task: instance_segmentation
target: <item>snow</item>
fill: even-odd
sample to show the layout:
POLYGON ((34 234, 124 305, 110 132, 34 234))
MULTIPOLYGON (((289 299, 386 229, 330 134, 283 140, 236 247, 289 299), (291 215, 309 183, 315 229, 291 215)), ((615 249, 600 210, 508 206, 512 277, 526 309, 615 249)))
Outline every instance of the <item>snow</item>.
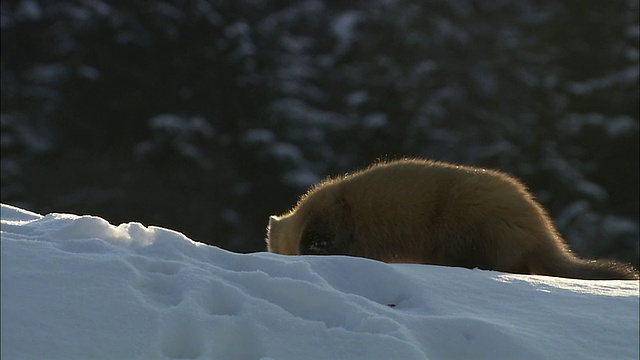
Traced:
POLYGON ((335 17, 329 29, 337 39, 337 44, 334 52, 334 56, 341 56, 345 54, 357 40, 356 28, 363 15, 357 11, 346 11, 335 17))
POLYGON ((507 274, 497 272, 412 264, 386 264, 372 260, 337 256, 282 256, 268 253, 238 254, 192 241, 176 231, 132 222, 116 226, 99 217, 62 214, 40 215, 7 205, 1 205, 1 358, 6 359, 396 359, 638 359, 639 304, 638 281, 591 281, 507 274))

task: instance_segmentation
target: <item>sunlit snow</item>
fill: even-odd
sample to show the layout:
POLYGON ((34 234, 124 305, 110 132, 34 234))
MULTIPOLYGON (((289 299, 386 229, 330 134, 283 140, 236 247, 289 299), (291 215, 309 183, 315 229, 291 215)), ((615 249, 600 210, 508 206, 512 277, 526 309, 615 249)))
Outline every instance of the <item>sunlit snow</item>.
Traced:
POLYGON ((133 222, 115 226, 98 217, 61 214, 40 215, 2 204, 1 243, 1 358, 6 359, 409 359, 638 359, 639 306, 637 281, 591 281, 507 274, 497 272, 424 265, 391 265, 366 259, 343 257, 289 257, 265 253, 239 254, 191 241, 178 232, 133 222))

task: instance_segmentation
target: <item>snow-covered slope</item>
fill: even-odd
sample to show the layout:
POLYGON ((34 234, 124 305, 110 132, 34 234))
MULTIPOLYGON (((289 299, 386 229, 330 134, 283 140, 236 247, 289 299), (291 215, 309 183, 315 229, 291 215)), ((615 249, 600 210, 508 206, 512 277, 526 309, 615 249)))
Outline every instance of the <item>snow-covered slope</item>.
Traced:
POLYGON ((365 259, 342 257, 288 257, 265 253, 239 254, 193 242, 178 232, 134 223, 115 226, 98 217, 55 214, 43 216, 2 204, 1 245, 1 357, 7 359, 411 359, 639 359, 639 302, 637 281, 587 281, 422 265, 391 265, 365 259))

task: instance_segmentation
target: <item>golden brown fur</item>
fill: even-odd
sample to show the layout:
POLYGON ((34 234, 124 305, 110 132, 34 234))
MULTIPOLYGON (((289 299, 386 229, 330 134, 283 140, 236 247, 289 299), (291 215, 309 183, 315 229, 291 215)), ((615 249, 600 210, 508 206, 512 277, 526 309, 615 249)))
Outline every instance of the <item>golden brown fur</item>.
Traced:
POLYGON ((267 239, 268 251, 283 254, 336 254, 365 257, 383 261, 434 264, 496 270, 515 273, 536 274, 589 279, 638 279, 638 273, 629 266, 611 261, 582 260, 572 254, 542 207, 519 181, 505 174, 495 171, 426 160, 399 160, 391 162, 375 164, 365 170, 322 182, 311 189, 302 197, 294 209, 282 216, 271 216, 267 239))

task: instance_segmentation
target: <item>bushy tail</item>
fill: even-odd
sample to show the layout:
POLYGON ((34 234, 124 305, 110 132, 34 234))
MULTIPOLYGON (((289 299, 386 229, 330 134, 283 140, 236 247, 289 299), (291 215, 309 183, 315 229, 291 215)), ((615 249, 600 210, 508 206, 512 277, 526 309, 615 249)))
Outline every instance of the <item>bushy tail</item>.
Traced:
POLYGON ((616 279, 623 280, 638 280, 639 278, 638 272, 635 269, 628 265, 614 261, 608 260, 589 260, 577 259, 573 263, 571 270, 570 268, 571 277, 583 279, 591 279, 612 280, 616 279))
POLYGON ((551 261, 547 260, 542 264, 536 264, 541 266, 532 266, 532 272, 536 274, 556 276, 570 278, 600 280, 639 280, 639 272, 629 265, 611 260, 586 260, 571 256, 569 257, 556 258, 551 261))

